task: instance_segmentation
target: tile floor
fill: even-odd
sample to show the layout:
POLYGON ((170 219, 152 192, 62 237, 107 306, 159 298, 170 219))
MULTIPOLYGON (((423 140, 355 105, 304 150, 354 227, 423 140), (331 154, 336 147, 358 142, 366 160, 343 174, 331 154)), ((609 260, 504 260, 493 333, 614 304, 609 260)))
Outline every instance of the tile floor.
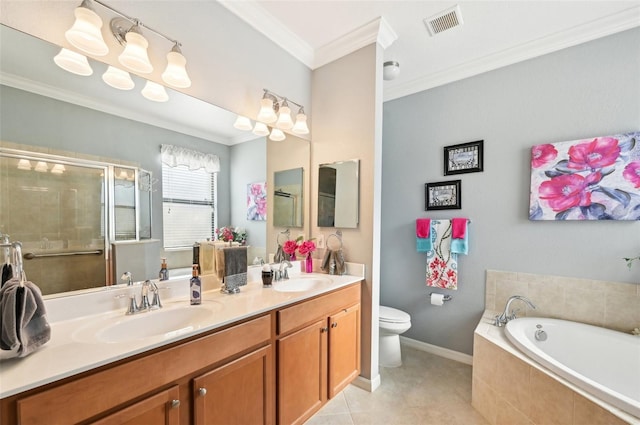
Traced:
POLYGON ((471 366, 408 347, 403 345, 403 365, 399 368, 380 368, 381 385, 375 392, 371 393, 352 385, 348 387, 308 421, 306 425, 431 425, 489 425, 471 405, 471 396, 472 374, 471 366))

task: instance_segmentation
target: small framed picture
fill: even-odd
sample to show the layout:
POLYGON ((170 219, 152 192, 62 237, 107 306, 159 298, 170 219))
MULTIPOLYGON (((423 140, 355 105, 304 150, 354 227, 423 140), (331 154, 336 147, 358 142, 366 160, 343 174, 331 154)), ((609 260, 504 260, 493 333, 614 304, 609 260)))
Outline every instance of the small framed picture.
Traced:
POLYGON ((473 142, 454 145, 444 147, 444 175, 452 175, 466 173, 483 172, 483 140, 473 142))
POLYGON ((457 209, 461 209, 461 180, 455 180, 453 181, 449 181, 429 183, 425 183, 425 210, 436 210, 457 209))

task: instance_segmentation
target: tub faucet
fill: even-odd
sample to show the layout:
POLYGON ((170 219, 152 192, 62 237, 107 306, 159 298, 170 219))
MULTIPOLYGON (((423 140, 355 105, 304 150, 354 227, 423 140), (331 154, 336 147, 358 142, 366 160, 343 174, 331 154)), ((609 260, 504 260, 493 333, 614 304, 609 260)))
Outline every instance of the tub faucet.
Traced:
POLYGON ((523 296, 517 295, 512 295, 508 300, 506 304, 503 312, 495 317, 494 324, 496 326, 501 327, 507 324, 511 320, 516 319, 516 311, 510 311, 510 307, 511 303, 515 300, 519 300, 524 302, 533 309, 537 308, 530 300, 523 296))

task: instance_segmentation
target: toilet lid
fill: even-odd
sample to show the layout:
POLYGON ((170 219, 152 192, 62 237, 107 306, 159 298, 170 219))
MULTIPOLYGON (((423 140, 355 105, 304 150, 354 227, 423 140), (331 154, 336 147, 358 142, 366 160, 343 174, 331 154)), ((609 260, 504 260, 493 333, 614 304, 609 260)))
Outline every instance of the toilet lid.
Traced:
POLYGON ((385 306, 379 306, 379 320, 383 322, 394 323, 404 323, 410 321, 410 315, 403 311, 393 308, 385 306))

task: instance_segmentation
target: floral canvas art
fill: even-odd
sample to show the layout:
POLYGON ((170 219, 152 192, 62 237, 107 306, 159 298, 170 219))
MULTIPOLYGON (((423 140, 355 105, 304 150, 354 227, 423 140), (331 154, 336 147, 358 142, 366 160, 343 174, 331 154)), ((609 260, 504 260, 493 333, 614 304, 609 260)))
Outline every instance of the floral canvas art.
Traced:
POLYGON ((629 133, 533 146, 531 156, 531 186, 529 215, 531 220, 640 220, 640 132, 629 133))
POLYGON ((247 220, 254 221, 266 221, 266 205, 267 199, 266 182, 258 182, 256 183, 251 183, 247 185, 247 220))

